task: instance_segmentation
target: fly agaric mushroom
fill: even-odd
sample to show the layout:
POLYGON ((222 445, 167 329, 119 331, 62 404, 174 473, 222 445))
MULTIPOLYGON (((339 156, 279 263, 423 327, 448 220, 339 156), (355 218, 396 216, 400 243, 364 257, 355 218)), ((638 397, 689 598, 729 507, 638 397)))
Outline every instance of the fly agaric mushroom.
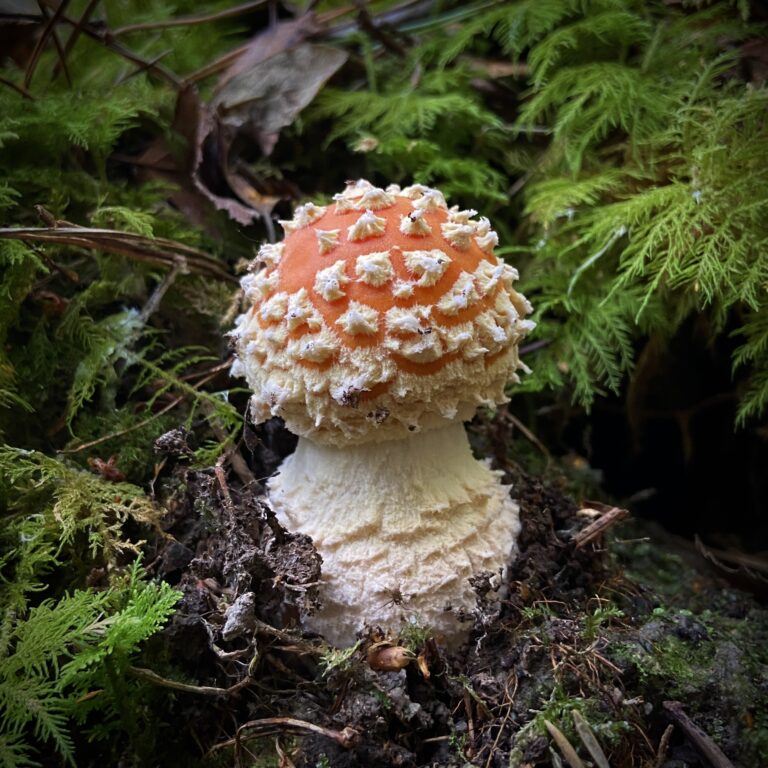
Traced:
POLYGON ((525 318, 532 306, 512 287, 518 272, 493 255, 498 239, 486 218, 475 219, 476 211, 448 207, 441 192, 421 185, 380 189, 363 180, 352 183, 327 206, 303 205, 283 225, 287 235, 282 243, 264 245, 241 284, 250 307, 233 330, 237 357, 231 373, 245 376, 252 390, 251 413, 256 424, 278 415, 299 438, 298 446, 268 483, 269 498, 284 526, 310 536, 323 559, 322 608, 309 622, 330 641, 346 646, 364 622, 396 630, 405 613, 451 640, 463 635, 453 609, 473 609, 476 597, 467 579, 479 571, 500 571, 514 553, 519 511, 496 472, 473 458, 463 424, 479 406, 505 403, 505 383, 518 380, 518 344, 534 324, 525 318))

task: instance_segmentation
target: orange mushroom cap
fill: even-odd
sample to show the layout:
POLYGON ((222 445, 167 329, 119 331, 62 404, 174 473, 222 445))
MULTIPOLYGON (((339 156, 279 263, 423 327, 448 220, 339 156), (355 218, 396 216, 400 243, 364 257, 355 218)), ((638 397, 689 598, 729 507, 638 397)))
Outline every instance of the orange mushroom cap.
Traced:
POLYGON ((250 306, 233 331, 238 359, 233 374, 245 374, 253 390, 252 411, 256 422, 281 414, 293 432, 324 442, 388 439, 458 417, 470 418, 478 403, 503 403, 505 382, 516 379, 518 342, 534 325, 523 317, 531 311, 530 303, 512 287, 518 272, 492 254, 498 239, 486 218, 474 219, 476 212, 449 209, 441 192, 421 185, 380 189, 362 180, 352 183, 327 207, 309 203, 298 208, 290 221, 282 222, 287 234, 283 243, 263 245, 242 285, 250 306))

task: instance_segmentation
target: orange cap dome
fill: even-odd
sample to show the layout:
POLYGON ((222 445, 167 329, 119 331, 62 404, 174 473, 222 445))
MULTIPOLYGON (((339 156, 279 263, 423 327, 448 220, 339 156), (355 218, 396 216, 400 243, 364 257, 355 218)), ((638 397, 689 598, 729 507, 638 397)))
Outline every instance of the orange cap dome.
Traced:
POLYGON ((380 189, 362 180, 350 184, 327 208, 309 203, 297 209, 291 221, 282 222, 287 235, 283 243, 263 245, 242 285, 251 306, 234 330, 238 359, 232 375, 245 374, 254 391, 252 410, 256 422, 281 414, 291 430, 321 442, 385 440, 458 417, 469 419, 478 404, 504 402, 504 383, 516 379, 518 343, 534 324, 522 318, 531 311, 530 303, 511 287, 518 273, 492 254, 498 239, 486 218, 474 219, 476 212, 449 209, 441 192, 421 185, 380 189))

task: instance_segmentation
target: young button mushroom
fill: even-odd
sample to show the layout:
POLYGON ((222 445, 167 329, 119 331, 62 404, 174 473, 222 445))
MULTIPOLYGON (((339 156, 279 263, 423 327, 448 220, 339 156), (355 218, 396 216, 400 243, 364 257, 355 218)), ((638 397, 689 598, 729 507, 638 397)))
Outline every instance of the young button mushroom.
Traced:
POLYGON ((278 415, 299 438, 298 447, 267 485, 271 502, 285 527, 309 535, 323 558, 322 609, 307 622, 334 644, 349 645, 364 622, 396 632, 405 614, 455 642, 465 636, 455 610, 474 608, 475 595, 468 578, 479 571, 501 571, 513 555, 519 527, 518 508, 488 463, 474 460, 463 425, 479 406, 505 403, 505 384, 517 380, 519 343, 532 327, 529 302, 512 287, 518 273, 492 254, 497 239, 486 219, 474 220, 475 211, 449 210, 441 192, 420 185, 382 190, 362 180, 350 184, 327 208, 304 206, 285 227, 287 234, 281 248, 266 245, 255 263, 266 265, 257 277, 258 290, 249 290, 254 277, 246 277, 250 306, 233 331, 237 351, 236 374, 245 376, 252 390, 251 413, 257 423, 278 415), (390 599, 396 587, 400 600, 390 599))

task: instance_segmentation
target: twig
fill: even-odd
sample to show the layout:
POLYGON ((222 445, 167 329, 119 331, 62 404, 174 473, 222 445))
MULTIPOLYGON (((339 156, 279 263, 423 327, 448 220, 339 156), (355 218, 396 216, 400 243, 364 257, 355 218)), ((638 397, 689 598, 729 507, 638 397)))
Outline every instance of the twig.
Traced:
POLYGON ((286 642, 294 644, 301 641, 301 639, 296 637, 295 635, 288 631, 276 628, 264 622, 257 618, 254 619, 255 632, 259 634, 269 635, 286 642))
POLYGON ((731 574, 742 572, 753 578, 765 581, 768 574, 768 560, 747 554, 711 548, 703 544, 698 535, 694 535, 694 544, 697 551, 707 560, 719 568, 731 574), (735 563, 736 567, 726 565, 723 561, 735 563))
POLYGON ((514 701, 517 692, 519 681, 517 674, 513 672, 510 678, 513 674, 515 683, 511 695, 509 691, 509 677, 505 682, 505 695, 508 701, 506 714, 499 728, 495 739, 492 745, 486 762, 484 768, 490 768, 493 761, 493 756, 511 715, 514 701))
MULTIPOLYGON (((463 699, 464 706, 467 718, 467 734, 469 738, 469 749, 471 749, 475 741, 475 732, 474 721, 472 713, 472 700, 468 691, 465 688, 463 699)), ((470 757, 470 755, 464 754, 463 757, 470 757)))
MULTIPOLYGON (((61 44, 57 31, 53 28, 51 32, 51 37, 53 40, 59 60, 54 70, 54 74, 58 69, 59 65, 64 74, 66 80, 69 87, 72 88, 72 81, 67 64, 65 51, 61 44)), ((51 12, 42 3, 38 2, 42 15, 47 21, 51 21, 51 12)), ((61 6, 66 5, 62 1, 61 6)))
MULTIPOLYGON (((98 438, 70 449, 65 449, 59 452, 66 454, 73 453, 77 453, 113 439, 117 438, 141 428, 156 419, 175 408, 188 397, 188 393, 185 392, 173 400, 159 411, 140 421, 124 429, 98 438)), ((221 365, 210 370, 208 375, 193 386, 196 389, 211 380, 222 369, 221 365)), ((226 365, 230 364, 228 361, 226 365)))
POLYGON ((543 339, 521 346, 519 350, 519 355, 522 356, 547 347, 552 343, 552 339, 543 339))
POLYGON ((0 83, 12 89, 21 95, 25 98, 34 102, 34 98, 30 92, 23 86, 13 82, 13 81, 4 77, 0 76, 0 83))
MULTIPOLYGON (((228 460, 232 469, 244 485, 249 485, 255 483, 256 479, 245 460, 238 450, 238 443, 235 443, 223 452, 217 461, 216 468, 217 476, 220 472, 223 477, 223 466, 228 460)), ((216 420, 213 418, 214 412, 213 406, 209 403, 202 403, 201 407, 203 412, 209 420, 209 424, 216 438, 224 444, 229 436, 216 420)), ((221 490, 225 491, 224 485, 221 490)))
POLYGON ((358 12, 357 16, 360 27, 366 33, 373 39, 381 43, 387 50, 401 58, 405 58, 408 55, 406 49, 380 26, 375 23, 371 16, 367 7, 368 3, 363 0, 355 0, 355 6, 358 12))
POLYGON ((211 22, 233 17, 247 13, 266 4, 267 0, 255 0, 238 6, 207 14, 199 14, 168 19, 157 22, 146 22, 127 25, 113 30, 112 34, 116 37, 134 32, 185 26, 189 26, 211 22))
POLYGON ((524 425, 515 415, 508 411, 507 411, 504 416, 534 445, 541 451, 547 461, 547 469, 551 461, 551 456, 545 445, 537 438, 535 434, 524 425))
POLYGON ((571 542, 575 549, 579 549, 598 538, 610 527, 621 520, 629 516, 629 511, 616 507, 612 507, 596 520, 581 530, 572 538, 571 542))
POLYGON ((140 65, 134 70, 123 75, 116 81, 115 85, 118 86, 144 72, 149 70, 157 64, 164 58, 169 55, 172 51, 168 49, 159 54, 152 59, 146 61, 140 65))
POLYGON ((226 68, 239 58, 240 56, 248 50, 249 44, 247 43, 227 52, 217 59, 185 77, 182 85, 186 87, 206 78, 226 68))
POLYGON ((129 427, 82 444, 73 448, 60 450, 60 453, 67 454, 77 453, 108 441, 112 440, 139 429, 178 406, 187 397, 186 392, 172 401, 157 412, 139 422, 134 424, 129 427))
MULTIPOLYGON (((140 65, 145 65, 149 63, 137 54, 126 48, 115 40, 110 32, 97 30, 89 23, 83 23, 79 20, 73 19, 62 12, 57 14, 61 21, 74 27, 101 45, 106 47, 115 53, 128 60, 140 65)), ((181 81, 175 74, 166 68, 156 64, 146 68, 179 90, 181 86, 181 81)), ((59 7, 54 0, 39 0, 53 10, 57 11, 59 7)))
POLYGON ((188 273, 186 261, 185 257, 179 257, 176 264, 173 267, 164 277, 154 290, 142 309, 139 316, 142 324, 146 324, 150 317, 158 308, 164 296, 167 291, 175 281, 178 275, 188 273))
POLYGON ((334 741, 342 747, 349 749, 360 743, 361 739, 360 733, 354 728, 347 726, 340 731, 325 728, 309 722, 289 717, 274 717, 249 721, 238 728, 235 737, 215 745, 208 751, 206 758, 221 750, 237 746, 243 741, 287 731, 310 732, 323 736, 334 741), (246 731, 257 731, 250 734, 242 735, 246 731))
POLYGON ((131 666, 129 670, 135 677, 146 680, 156 685, 185 692, 211 696, 229 696, 248 686, 252 680, 247 676, 228 688, 223 688, 207 686, 198 686, 184 683, 162 677, 153 671, 148 669, 131 666))
POLYGON ((735 768, 731 762, 709 736, 700 728, 693 721, 684 711, 682 703, 675 701, 666 701, 662 704, 674 721, 682 730, 701 756, 713 768, 735 768))
MULTIPOLYGON (((62 0, 52 8, 53 12, 51 16, 47 18, 45 26, 40 36, 37 41, 28 61, 23 83, 25 88, 29 87, 41 55, 49 36, 54 33, 54 26, 63 15, 70 0, 62 0)), ((47 17, 47 10, 42 0, 38 0, 38 6, 40 7, 42 16, 47 17)))
POLYGON ((81 33, 83 26, 89 22, 92 14, 101 0, 90 0, 80 17, 75 27, 68 38, 64 48, 64 59, 68 57, 81 33))

